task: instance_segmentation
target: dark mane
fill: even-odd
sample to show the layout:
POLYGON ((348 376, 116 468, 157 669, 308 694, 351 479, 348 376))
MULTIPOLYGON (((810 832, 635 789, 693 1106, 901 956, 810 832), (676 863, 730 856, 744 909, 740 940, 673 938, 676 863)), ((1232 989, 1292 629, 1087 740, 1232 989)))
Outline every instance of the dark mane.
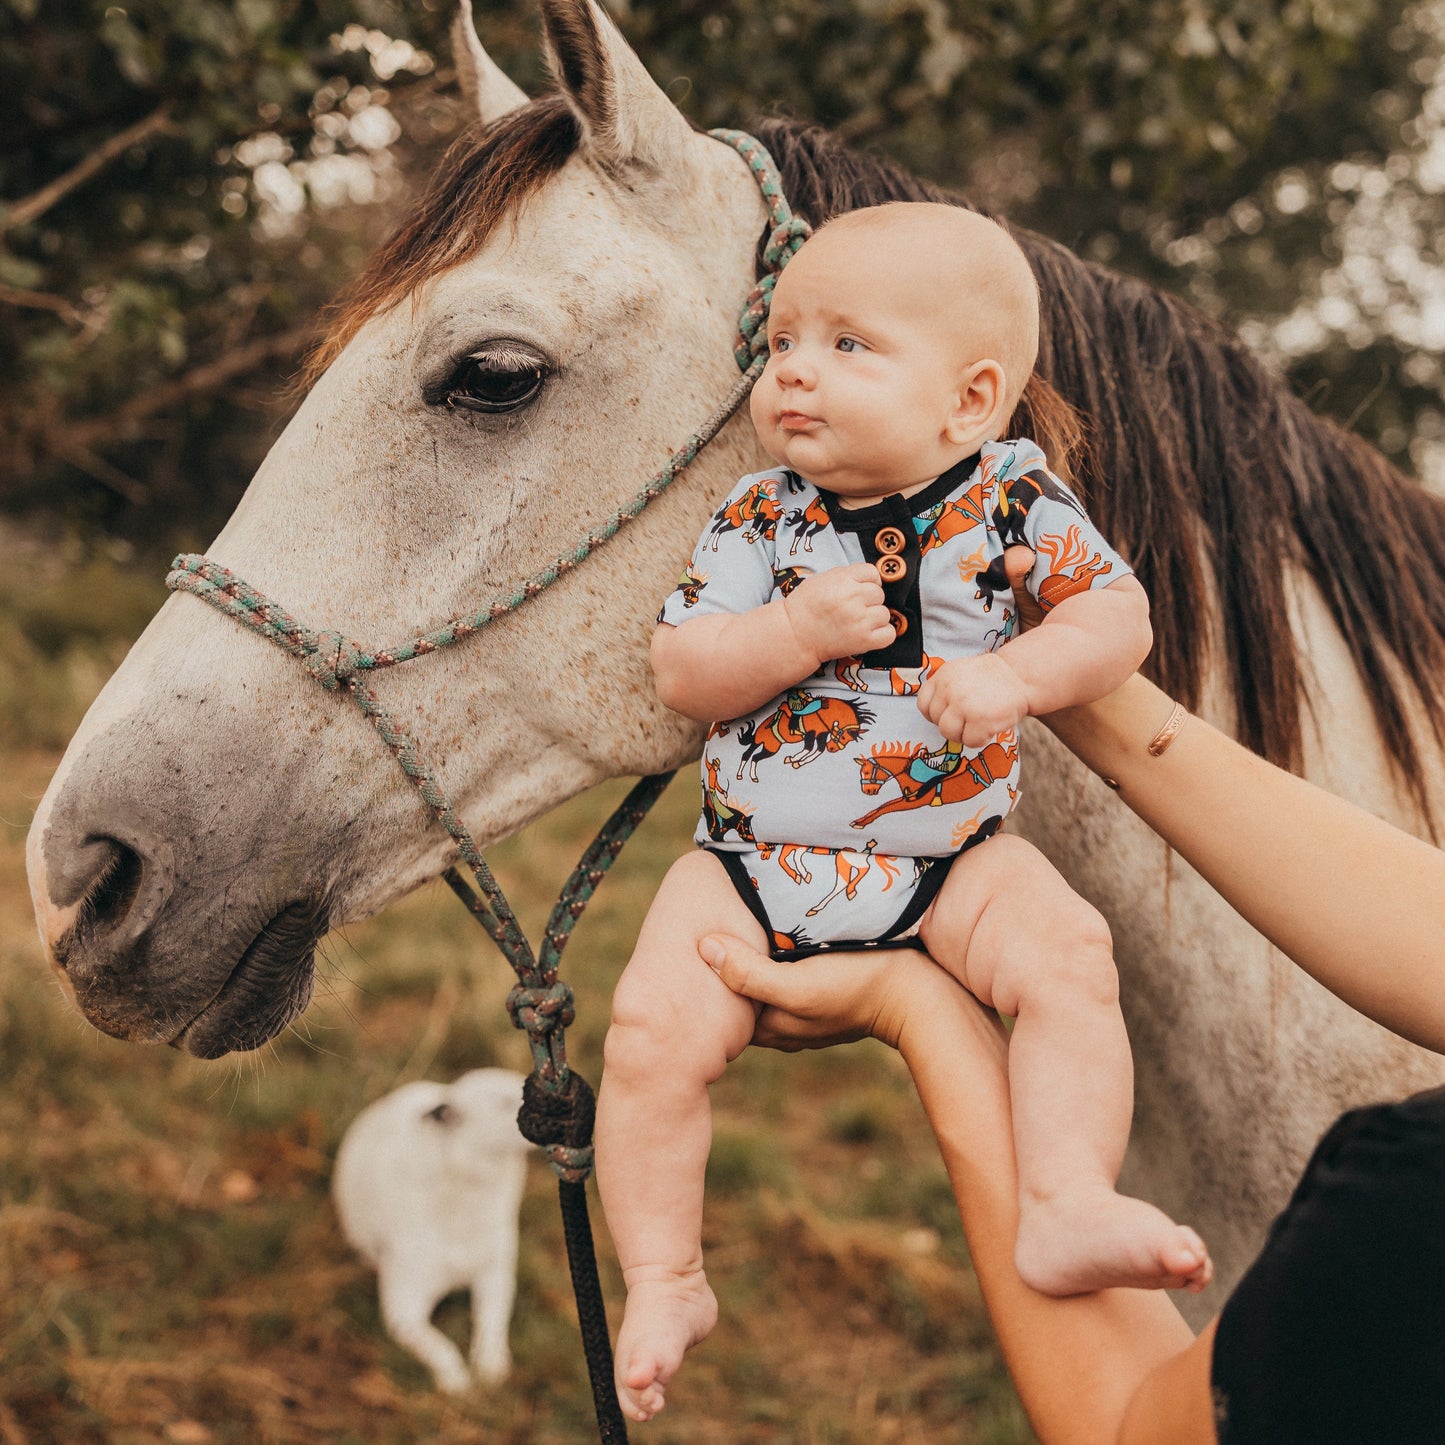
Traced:
MULTIPOLYGON (((1445 681, 1445 504, 1391 465, 1365 441, 1312 412, 1236 338, 1188 303, 1081 259, 1048 238, 1011 226, 1039 278, 1043 309, 1039 370, 1085 419, 1085 441, 1074 474, 1102 530, 1134 565, 1153 602, 1156 643, 1148 668, 1160 685, 1191 708, 1199 703, 1207 654, 1216 643, 1235 696, 1240 740, 1273 761, 1297 769, 1302 751, 1301 702, 1305 663, 1291 629, 1284 566, 1293 563, 1314 580, 1363 678, 1388 752, 1418 801, 1425 803, 1422 759, 1408 722, 1412 700, 1422 701, 1440 742, 1445 681)), ((852 152, 821 127, 768 119, 754 131, 778 161, 792 207, 815 224, 838 212, 890 200, 961 201, 884 160, 852 152)))
MULTIPOLYGON (((1191 707, 1199 705, 1207 658, 1217 647, 1236 699, 1238 733, 1247 745, 1285 767, 1301 763, 1304 660, 1291 630, 1284 568, 1292 563, 1314 580, 1366 684, 1388 753, 1417 800, 1424 802, 1423 762, 1408 722, 1412 700, 1422 701, 1440 742, 1445 669, 1445 505, 1393 467, 1367 443, 1310 411, 1234 337, 1185 302, 1081 259, 1048 238, 1012 227, 1039 279, 1043 310, 1039 372, 1085 420, 1082 440, 1048 386, 1026 395, 1018 430, 1065 449, 1082 441, 1070 468, 1103 531, 1133 563, 1153 602, 1156 644, 1148 669, 1162 687, 1191 707)), ((311 360, 305 380, 314 381, 368 317, 401 300, 427 278, 474 255, 495 226, 559 171, 581 142, 578 124, 561 96, 539 99, 456 141, 404 225, 338 300, 328 335, 311 360)), ((938 200, 966 204, 887 161, 851 151, 823 128, 770 118, 753 130, 777 159, 793 209, 816 224, 843 211, 892 199, 938 200)))

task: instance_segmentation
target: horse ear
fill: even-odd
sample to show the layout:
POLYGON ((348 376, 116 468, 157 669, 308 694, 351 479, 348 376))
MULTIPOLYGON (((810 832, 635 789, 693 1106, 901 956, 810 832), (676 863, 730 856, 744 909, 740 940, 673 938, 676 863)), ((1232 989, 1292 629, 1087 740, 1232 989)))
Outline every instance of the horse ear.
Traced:
POLYGON ((482 46, 475 27, 471 0, 459 0, 451 31, 453 58, 465 103, 487 124, 528 102, 528 97, 495 63, 482 46))
POLYGON ((691 126, 657 85, 618 30, 594 0, 540 0, 549 58, 562 90, 584 127, 588 150, 609 170, 636 164, 667 173, 680 161, 694 135, 691 126))

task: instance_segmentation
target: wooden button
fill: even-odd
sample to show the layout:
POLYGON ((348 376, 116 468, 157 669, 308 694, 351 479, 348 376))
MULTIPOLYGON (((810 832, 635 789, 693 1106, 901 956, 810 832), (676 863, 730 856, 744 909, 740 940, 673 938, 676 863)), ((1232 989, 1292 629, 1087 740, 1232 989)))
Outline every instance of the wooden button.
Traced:
POLYGON ((888 526, 879 530, 875 537, 875 543, 881 554, 890 555, 902 552, 906 544, 906 539, 902 531, 896 527, 888 526))
POLYGON ((901 556, 890 554, 882 555, 876 565, 881 579, 886 584, 895 583, 903 579, 907 573, 907 564, 901 556))
POLYGON ((904 635, 908 628, 908 618, 898 609, 889 608, 889 619, 895 631, 895 636, 900 637, 904 635))

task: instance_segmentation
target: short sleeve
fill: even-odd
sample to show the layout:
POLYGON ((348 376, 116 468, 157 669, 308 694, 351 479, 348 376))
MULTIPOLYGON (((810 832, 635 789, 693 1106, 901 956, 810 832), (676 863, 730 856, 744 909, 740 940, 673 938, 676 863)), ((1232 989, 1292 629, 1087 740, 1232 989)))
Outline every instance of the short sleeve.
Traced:
POLYGON ((658 615, 658 622, 676 625, 700 616, 744 613, 769 602, 774 590, 775 531, 783 512, 778 493, 778 473, 766 472, 744 477, 716 511, 697 544, 689 562, 658 615))
POLYGON ((1050 471, 1043 453, 1033 441, 1019 440, 997 444, 996 472, 997 488, 993 521, 1004 548, 1021 543, 1035 551, 1036 561, 1027 581, 1027 588, 1046 612, 1070 595, 1111 584, 1133 572, 1107 542, 1070 489, 1050 471))

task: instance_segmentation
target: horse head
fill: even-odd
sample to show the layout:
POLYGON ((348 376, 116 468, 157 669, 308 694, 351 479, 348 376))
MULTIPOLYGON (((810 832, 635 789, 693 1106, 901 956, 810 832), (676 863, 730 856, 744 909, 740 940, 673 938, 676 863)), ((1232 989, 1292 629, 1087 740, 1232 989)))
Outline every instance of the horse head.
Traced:
MULTIPOLYGON (((543 0, 546 43, 559 92, 530 103, 483 52, 466 7, 455 28, 459 73, 477 115, 405 225, 354 286, 322 354, 326 365, 207 554, 311 626, 384 647, 505 595, 600 526, 717 406, 738 377, 732 349, 766 209, 740 155, 689 126, 591 0, 543 0)), ((122 1039, 171 1042, 204 1057, 258 1045, 279 1031, 310 997, 313 946, 328 926, 367 915, 444 869, 450 844, 354 707, 317 687, 302 666, 190 597, 169 599, 86 716, 38 810, 27 857, 43 942, 66 990, 94 1025, 122 1039)), ((697 729, 657 704, 646 674, 646 641, 655 611, 719 492, 754 461, 750 432, 729 424, 686 482, 581 568, 469 643, 388 674, 375 688, 442 767, 448 791, 484 846, 608 775, 660 770, 696 753, 697 729)))
POLYGON ((871 796, 878 794, 885 783, 903 771, 912 759, 927 754, 927 747, 921 743, 881 742, 872 746, 868 757, 859 756, 855 759, 861 770, 860 787, 863 794, 871 796))

